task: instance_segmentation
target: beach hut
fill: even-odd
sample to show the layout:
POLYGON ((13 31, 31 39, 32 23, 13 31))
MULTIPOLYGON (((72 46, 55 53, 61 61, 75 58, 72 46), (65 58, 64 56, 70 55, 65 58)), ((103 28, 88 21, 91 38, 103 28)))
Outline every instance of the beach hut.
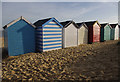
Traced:
POLYGON ((99 42, 100 42, 100 29, 101 25, 97 22, 99 21, 88 21, 90 22, 85 22, 86 26, 87 24, 88 30, 88 43, 99 42))
POLYGON ((84 22, 80 23, 76 23, 78 26, 78 45, 83 44, 87 44, 88 42, 88 28, 84 22))
POLYGON ((39 20, 33 24, 36 26, 36 50, 40 52, 48 51, 52 50, 61 49, 62 47, 62 28, 63 26, 53 17, 51 18, 50 18, 39 20))
POLYGON ((11 22, 3 27, 4 29, 4 45, 6 50, 8 51, 8 55, 11 56, 16 56, 22 54, 23 54, 31 52, 35 52, 35 26, 33 25, 23 17, 21 15, 21 17, 11 22))
POLYGON ((119 38, 119 28, 118 24, 110 24, 112 28, 111 33, 111 40, 118 40, 119 38))
POLYGON ((119 27, 119 39, 120 37, 120 25, 118 25, 119 27))
POLYGON ((68 47, 77 46, 78 42, 77 38, 78 40, 77 35, 78 37, 77 30, 78 26, 77 25, 74 21, 64 21, 66 22, 61 22, 61 23, 63 26, 63 43, 62 47, 64 48, 68 47))
POLYGON ((112 28, 109 23, 103 23, 105 24, 101 24, 101 30, 100 35, 101 37, 100 38, 101 42, 105 41, 110 40, 111 34, 111 30, 112 28))

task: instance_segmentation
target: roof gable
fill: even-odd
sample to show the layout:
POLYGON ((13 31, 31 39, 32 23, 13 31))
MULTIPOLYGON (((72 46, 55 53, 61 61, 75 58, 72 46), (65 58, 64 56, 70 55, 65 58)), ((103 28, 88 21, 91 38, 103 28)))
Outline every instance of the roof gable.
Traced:
POLYGON ((66 21, 64 22, 60 22, 63 26, 63 28, 67 28, 70 24, 73 24, 77 29, 78 27, 78 25, 73 21, 66 21))
POLYGON ((37 27, 41 27, 39 26, 43 27, 49 23, 49 22, 54 21, 61 27, 64 27, 53 17, 51 18, 50 18, 39 20, 33 24, 37 27))
POLYGON ((103 23, 102 25, 101 23, 101 28, 105 28, 107 25, 111 28, 112 28, 110 24, 108 23, 103 23))
POLYGON ((112 28, 114 28, 119 24, 110 24, 112 28))
POLYGON ((99 21, 88 21, 90 22, 85 22, 85 23, 88 27, 91 26, 93 26, 96 22, 101 28, 101 25, 97 22, 99 21))
POLYGON ((35 26, 24 18, 22 15, 21 17, 20 17, 17 19, 12 21, 3 27, 4 29, 7 28, 15 23, 20 20, 23 20, 29 24, 33 27, 35 28, 35 26))
POLYGON ((78 29, 79 29, 83 26, 87 29, 88 29, 87 25, 83 22, 81 23, 75 23, 78 25, 78 29))

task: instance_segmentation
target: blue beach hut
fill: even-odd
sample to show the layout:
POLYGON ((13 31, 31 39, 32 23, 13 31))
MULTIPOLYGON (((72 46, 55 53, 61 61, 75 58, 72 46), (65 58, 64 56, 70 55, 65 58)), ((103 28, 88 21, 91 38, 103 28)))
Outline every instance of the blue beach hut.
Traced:
POLYGON ((4 29, 4 44, 5 50, 9 51, 8 52, 8 55, 11 56, 16 56, 22 54, 33 52, 35 52, 35 26, 33 25, 23 17, 21 15, 21 17, 11 22, 3 27, 4 29))

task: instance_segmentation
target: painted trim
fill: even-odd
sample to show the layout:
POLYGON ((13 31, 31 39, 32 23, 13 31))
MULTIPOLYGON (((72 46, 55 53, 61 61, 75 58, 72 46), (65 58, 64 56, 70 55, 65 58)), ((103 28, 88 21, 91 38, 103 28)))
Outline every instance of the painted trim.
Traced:
POLYGON ((45 44, 42 46, 48 46, 57 45, 61 45, 63 43, 55 43, 53 44, 45 44))
POLYGON ((43 27, 53 20, 57 23, 58 23, 59 26, 63 28, 63 27, 53 16, 52 18, 42 25, 42 27, 43 27))
POLYGON ((100 23, 97 21, 92 25, 94 26, 96 22, 100 27, 101 27, 100 23))
POLYGON ((53 44, 58 43, 62 43, 62 41, 58 42, 56 42, 44 43, 40 42, 42 43, 38 42, 35 42, 40 45, 47 44, 53 44))
POLYGON ((19 18, 15 20, 10 23, 9 22, 6 26, 7 28, 20 20, 23 20, 29 24, 33 27, 36 28, 36 26, 35 26, 27 20, 22 16, 20 17, 19 18))
POLYGON ((39 34, 37 35, 44 36, 52 36, 55 35, 53 36, 59 35, 63 35, 61 34, 39 34))
POLYGON ((47 30, 63 30, 61 29, 37 29, 37 31, 44 30, 42 31, 47 30))
POLYGON ((43 48, 43 50, 46 50, 58 48, 62 48, 62 46, 55 46, 57 47, 53 47, 43 48))
POLYGON ((45 27, 42 29, 62 29, 60 27, 56 28, 58 27, 45 27))
MULTIPOLYGON (((42 36, 46 38, 47 37, 62 37, 62 35, 58 35, 54 36, 42 36)), ((41 36, 38 34, 37 33, 36 37, 43 37, 41 36)))
POLYGON ((58 27, 58 24, 52 23, 49 22, 47 25, 57 25, 58 27))
POLYGON ((43 41, 43 43, 47 43, 54 42, 59 42, 63 40, 51 40, 49 41, 43 41))
POLYGON ((61 27, 58 25, 46 25, 43 27, 61 27))
POLYGON ((35 32, 38 34, 61 34, 63 32, 35 32))
POLYGON ((39 38, 42 39, 58 39, 63 37, 46 37, 44 38, 39 38))
POLYGON ((62 30, 45 30, 41 31, 43 30, 39 30, 36 32, 62 32, 62 30))
POLYGON ((53 39, 41 39, 39 38, 38 40, 46 41, 50 40, 48 41, 53 40, 61 40, 61 38, 53 39))

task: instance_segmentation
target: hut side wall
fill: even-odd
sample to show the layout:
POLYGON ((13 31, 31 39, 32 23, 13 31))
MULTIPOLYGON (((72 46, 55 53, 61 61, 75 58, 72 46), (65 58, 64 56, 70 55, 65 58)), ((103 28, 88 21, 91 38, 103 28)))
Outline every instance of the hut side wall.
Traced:
POLYGON ((35 37, 36 43, 35 42, 36 46, 36 51, 38 52, 42 52, 43 50, 43 35, 42 37, 43 33, 42 27, 37 27, 36 30, 36 37, 35 35, 36 39, 35 37))
POLYGON ((63 34, 64 38, 64 48, 67 47, 77 46, 78 45, 77 40, 77 36, 78 38, 77 33, 77 28, 71 23, 68 27, 63 29, 64 31, 64 36, 63 34))
POLYGON ((92 43, 93 41, 93 26, 89 26, 88 31, 88 43, 92 43))
POLYGON ((43 51, 47 51, 52 50, 61 49, 62 47, 62 27, 57 24, 59 23, 57 23, 53 20, 51 21, 46 25, 43 27, 43 51))
POLYGON ((119 29, 118 24, 115 29, 115 36, 114 40, 118 40, 119 38, 119 29))
POLYGON ((10 56, 14 56, 27 53, 31 52, 35 52, 35 29, 33 27, 23 20, 19 20, 19 21, 15 23, 9 27, 8 28, 8 32, 7 30, 8 34, 8 52, 10 56))
POLYGON ((110 40, 110 33, 111 29, 109 25, 107 25, 104 29, 104 40, 110 40))
POLYGON ((96 22, 93 26, 93 42, 99 42, 100 40, 100 27, 96 22))
POLYGON ((120 26, 119 28, 119 39, 120 37, 120 26))
POLYGON ((4 29, 4 48, 7 52, 8 50, 8 39, 7 30, 9 29, 6 29, 8 28, 4 29))
POLYGON ((103 42, 104 40, 104 27, 102 27, 100 33, 100 39, 101 37, 100 41, 103 42))
POLYGON ((112 28, 111 31, 111 40, 114 40, 115 34, 115 28, 112 28))
POLYGON ((87 29, 82 25, 83 26, 79 29, 78 30, 78 45, 83 44, 87 44, 88 42, 88 29, 87 29))

